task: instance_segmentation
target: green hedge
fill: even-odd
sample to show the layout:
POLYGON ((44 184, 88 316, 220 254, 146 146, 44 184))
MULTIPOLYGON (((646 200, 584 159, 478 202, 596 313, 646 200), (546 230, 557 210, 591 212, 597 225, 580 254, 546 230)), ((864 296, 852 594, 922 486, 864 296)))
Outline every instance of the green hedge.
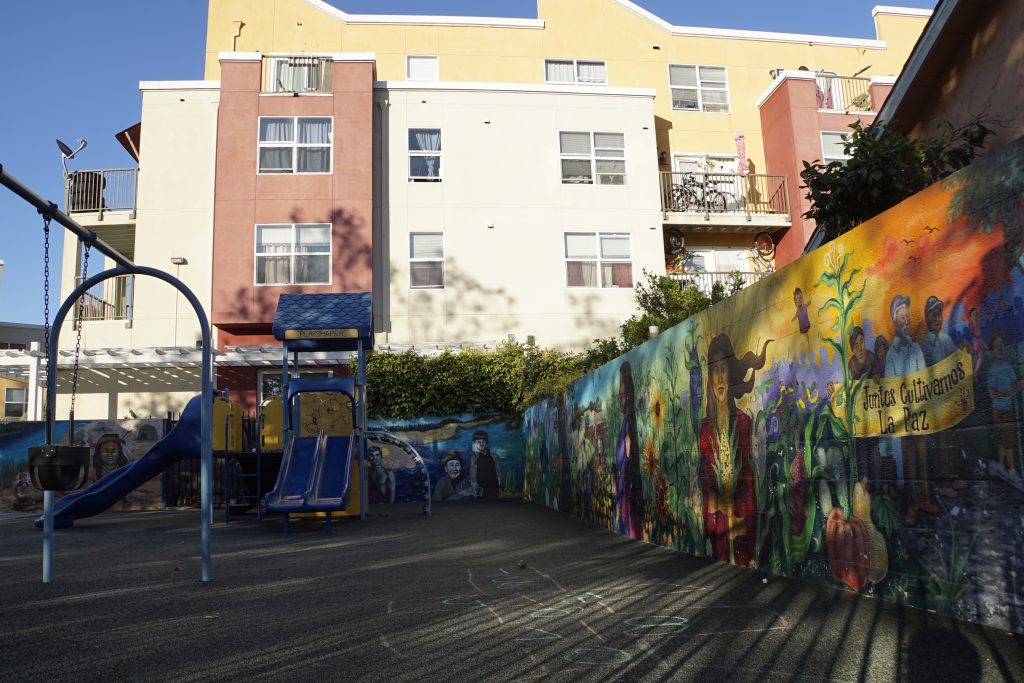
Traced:
POLYGON ((465 413, 518 412, 545 396, 563 391, 572 381, 619 354, 617 345, 602 342, 581 353, 572 353, 540 348, 534 345, 509 342, 487 350, 471 348, 460 351, 447 350, 435 357, 425 357, 412 351, 401 353, 374 352, 369 356, 367 365, 368 413, 373 418, 410 418, 427 415, 442 416, 465 413))

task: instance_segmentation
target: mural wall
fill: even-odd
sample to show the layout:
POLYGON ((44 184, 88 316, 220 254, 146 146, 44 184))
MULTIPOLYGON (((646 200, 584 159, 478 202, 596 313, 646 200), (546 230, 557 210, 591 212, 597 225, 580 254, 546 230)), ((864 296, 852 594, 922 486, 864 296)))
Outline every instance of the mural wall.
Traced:
POLYGON ((630 536, 721 561, 836 585, 1024 633, 1024 479, 1021 475, 1024 366, 1023 140, 904 202, 826 246, 579 380, 564 396, 537 404, 524 412, 525 497, 630 536))
MULTIPOLYGON (((498 499, 521 496, 524 473, 524 458, 519 415, 461 415, 442 418, 422 418, 410 421, 370 420, 369 429, 389 432, 414 447, 426 463, 430 478, 433 502, 498 499)), ((385 439, 372 439, 367 453, 368 465, 368 494, 370 503, 423 501, 426 493, 423 471, 402 447, 385 439)))
MULTIPOLYGON (((104 475, 141 457, 164 435, 164 421, 159 419, 109 420, 86 422, 76 422, 75 443, 87 445, 92 449, 86 488, 104 475)), ((28 469, 28 448, 45 443, 45 422, 10 422, 0 424, 0 512, 42 512, 43 494, 31 485, 28 469)), ((157 477, 133 492, 112 509, 117 510, 163 509, 162 479, 157 477)), ((54 429, 54 438, 60 443, 67 443, 67 421, 56 421, 54 429)), ((54 495, 58 498, 65 494, 58 492, 54 495)))

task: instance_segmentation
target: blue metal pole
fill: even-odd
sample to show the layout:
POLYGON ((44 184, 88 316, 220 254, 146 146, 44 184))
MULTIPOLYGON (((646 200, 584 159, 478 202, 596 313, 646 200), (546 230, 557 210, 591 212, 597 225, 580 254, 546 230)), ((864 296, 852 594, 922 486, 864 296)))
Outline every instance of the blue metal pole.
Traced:
POLYGON ((366 415, 367 392, 366 391, 365 352, 362 338, 359 338, 357 348, 357 367, 359 390, 359 418, 360 422, 359 453, 360 497, 360 520, 365 519, 368 506, 367 495, 367 485, 365 467, 366 435, 367 424, 366 415))
MULTIPOLYGON (((53 322, 49 343, 48 354, 52 367, 48 367, 47 378, 47 442, 51 443, 56 402, 57 378, 57 353, 60 330, 68 314, 81 295, 97 284, 111 278, 130 274, 147 275, 165 281, 181 292, 192 306, 199 320, 202 336, 201 401, 201 535, 202 581, 211 581, 211 559, 210 540, 213 514, 212 497, 212 403, 213 399, 212 376, 212 354, 210 325, 201 304, 191 290, 175 277, 165 272, 154 268, 135 265, 131 267, 115 267, 88 278, 75 289, 62 304, 53 322)), ((47 495, 44 493, 44 582, 49 582, 52 565, 52 531, 53 525, 52 492, 47 492, 51 501, 47 506, 47 495)))

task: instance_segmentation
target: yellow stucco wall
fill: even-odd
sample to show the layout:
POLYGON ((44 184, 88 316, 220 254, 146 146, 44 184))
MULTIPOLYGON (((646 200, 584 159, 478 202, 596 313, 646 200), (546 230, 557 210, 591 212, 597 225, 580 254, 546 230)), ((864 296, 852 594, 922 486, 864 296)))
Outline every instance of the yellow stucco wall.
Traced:
POLYGON ((656 88, 655 111, 659 151, 735 154, 734 135, 741 130, 747 135, 747 156, 753 161, 755 172, 764 172, 764 157, 756 99, 771 84, 770 68, 825 70, 845 75, 897 76, 926 22, 928 17, 878 13, 874 19, 881 46, 862 40, 836 38, 818 42, 770 37, 756 39, 674 34, 616 0, 538 0, 538 16, 544 28, 502 26, 499 18, 485 26, 450 26, 398 21, 377 24, 347 23, 303 0, 209 0, 206 79, 219 79, 219 51, 302 52, 375 52, 378 80, 405 80, 406 54, 437 54, 441 81, 543 83, 545 57, 605 60, 609 86, 656 88), (701 64, 727 67, 730 113, 672 111, 668 77, 668 64, 701 64))

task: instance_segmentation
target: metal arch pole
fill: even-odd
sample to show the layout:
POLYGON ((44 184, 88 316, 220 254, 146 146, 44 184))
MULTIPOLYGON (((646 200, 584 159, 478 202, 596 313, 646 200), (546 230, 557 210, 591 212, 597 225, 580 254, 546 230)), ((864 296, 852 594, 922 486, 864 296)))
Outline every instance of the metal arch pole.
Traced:
MULTIPOLYGON (((48 352, 53 368, 47 372, 47 405, 46 438, 48 444, 52 442, 57 383, 57 350, 60 331, 67 315, 80 297, 95 285, 108 279, 122 275, 134 274, 151 276, 166 282, 182 293, 193 307, 199 320, 202 336, 201 399, 201 525, 202 581, 211 581, 211 531, 213 514, 212 503, 212 402, 213 398, 211 333, 208 319, 198 299, 188 287, 169 273, 150 267, 131 265, 131 267, 116 267, 102 272, 87 279, 76 288, 63 303, 57 313, 52 326, 48 352)), ((45 492, 44 497, 44 542, 43 581, 47 583, 51 581, 53 523, 52 492, 45 492)))
POLYGON ((366 433, 367 426, 366 413, 367 398, 365 355, 363 339, 359 338, 357 346, 357 382, 359 386, 358 394, 360 398, 359 405, 360 434, 359 439, 359 468, 360 490, 360 520, 365 519, 368 506, 366 473, 365 468, 366 433))

